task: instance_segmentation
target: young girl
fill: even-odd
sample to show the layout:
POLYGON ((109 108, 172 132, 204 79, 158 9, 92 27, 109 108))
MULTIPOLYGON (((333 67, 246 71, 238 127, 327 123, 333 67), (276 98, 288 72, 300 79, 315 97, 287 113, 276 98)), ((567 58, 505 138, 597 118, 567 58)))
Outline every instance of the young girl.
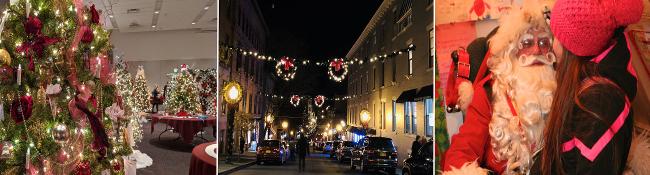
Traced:
POLYGON ((551 13, 550 26, 555 39, 553 49, 558 58, 557 71, 557 86, 550 113, 544 133, 544 147, 536 161, 531 174, 621 174, 624 170, 632 138, 633 122, 630 102, 636 94, 636 80, 634 71, 630 64, 630 55, 623 30, 625 26, 637 22, 642 15, 643 5, 641 0, 579 0, 558 0, 551 13))

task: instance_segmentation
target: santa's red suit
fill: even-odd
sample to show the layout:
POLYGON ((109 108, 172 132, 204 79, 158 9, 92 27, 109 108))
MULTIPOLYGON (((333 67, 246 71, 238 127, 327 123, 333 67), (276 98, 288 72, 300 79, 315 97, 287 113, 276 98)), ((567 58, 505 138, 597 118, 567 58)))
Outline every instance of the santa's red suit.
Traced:
POLYGON ((544 116, 548 114, 552 95, 555 85, 554 74, 552 70, 552 64, 555 60, 547 45, 539 44, 541 40, 550 38, 550 32, 543 13, 544 5, 531 1, 527 1, 523 3, 532 3, 516 9, 501 19, 499 30, 489 42, 491 52, 482 64, 473 87, 474 91, 470 104, 466 111, 465 120, 458 133, 452 137, 450 147, 445 153, 443 168, 443 174, 449 175, 460 174, 486 174, 490 171, 499 174, 520 174, 528 170, 532 156, 539 148, 544 116), (538 66, 537 61, 531 61, 523 56, 543 60, 543 66, 538 66), (523 40, 533 40, 532 45, 522 46, 523 40), (539 89, 548 93, 538 93, 539 89), (547 50, 540 51, 541 46, 547 50), (529 113, 543 111, 535 114, 529 113))

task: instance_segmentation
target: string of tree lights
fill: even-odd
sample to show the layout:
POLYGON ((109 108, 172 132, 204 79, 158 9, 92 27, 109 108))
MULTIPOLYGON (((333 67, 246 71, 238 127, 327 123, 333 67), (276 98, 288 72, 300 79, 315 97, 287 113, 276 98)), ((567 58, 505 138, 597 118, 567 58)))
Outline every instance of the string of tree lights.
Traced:
POLYGON ((372 63, 376 61, 382 61, 388 58, 392 58, 416 49, 413 43, 406 48, 395 50, 391 52, 378 54, 371 54, 373 57, 355 58, 338 58, 324 59, 325 61, 310 61, 315 59, 303 58, 299 59, 286 56, 277 57, 277 56, 266 55, 257 51, 244 48, 235 47, 222 44, 220 48, 225 55, 229 56, 235 53, 241 54, 243 56, 251 56, 260 60, 271 62, 276 62, 275 67, 277 76, 286 81, 292 80, 295 76, 298 70, 298 65, 309 66, 327 67, 327 73, 330 79, 337 82, 340 82, 344 80, 348 72, 348 67, 355 64, 362 65, 365 63, 372 63))

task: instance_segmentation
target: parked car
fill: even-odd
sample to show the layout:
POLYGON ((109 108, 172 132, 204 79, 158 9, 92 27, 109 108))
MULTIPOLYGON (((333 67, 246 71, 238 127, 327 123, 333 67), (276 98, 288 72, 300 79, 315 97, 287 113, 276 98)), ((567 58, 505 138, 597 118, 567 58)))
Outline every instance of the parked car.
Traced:
POLYGON ((332 141, 328 141, 324 144, 323 149, 323 154, 329 154, 327 153, 331 152, 332 148, 332 143, 333 143, 332 141))
POLYGON ((358 166, 364 173, 371 169, 379 170, 379 169, 383 170, 389 174, 395 174, 397 166, 397 159, 398 157, 396 148, 393 143, 392 139, 384 137, 365 137, 359 141, 359 143, 353 151, 352 154, 350 164, 353 171, 358 166))
POLYGON ((341 162, 343 162, 350 159, 350 157, 352 154, 352 150, 354 147, 354 142, 350 141, 342 141, 340 145, 336 152, 337 156, 336 156, 338 161, 341 162))
POLYGON ((340 146, 340 143, 343 141, 338 140, 337 141, 333 141, 332 145, 332 149, 329 152, 329 157, 331 158, 335 158, 337 156, 336 152, 340 146))
POLYGON ((281 142, 278 140, 263 140, 258 143, 257 151, 256 156, 257 164, 260 164, 268 162, 273 162, 281 164, 285 163, 288 157, 288 154, 286 154, 285 149, 281 142))
POLYGON ((403 165, 403 175, 426 175, 430 174, 433 170, 433 141, 429 141, 422 146, 418 152, 412 153, 410 157, 404 160, 403 165))

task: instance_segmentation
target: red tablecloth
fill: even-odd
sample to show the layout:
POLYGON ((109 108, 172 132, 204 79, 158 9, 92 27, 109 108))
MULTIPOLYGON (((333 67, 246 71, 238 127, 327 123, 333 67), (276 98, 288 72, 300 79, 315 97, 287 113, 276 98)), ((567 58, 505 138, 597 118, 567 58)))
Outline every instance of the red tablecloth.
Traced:
POLYGON ((173 128, 175 132, 179 133, 182 138, 184 143, 191 143, 194 137, 198 132, 202 131, 204 127, 212 126, 214 132, 216 124, 216 117, 209 117, 206 119, 202 119, 194 117, 182 117, 160 116, 152 116, 151 125, 151 131, 153 134, 155 124, 159 122, 165 123, 173 128))
POLYGON ((197 146, 193 149, 192 154, 191 160, 190 164, 189 175, 215 175, 216 173, 216 158, 210 156, 205 152, 205 148, 210 145, 217 143, 215 142, 207 142, 209 143, 204 143, 197 146))

